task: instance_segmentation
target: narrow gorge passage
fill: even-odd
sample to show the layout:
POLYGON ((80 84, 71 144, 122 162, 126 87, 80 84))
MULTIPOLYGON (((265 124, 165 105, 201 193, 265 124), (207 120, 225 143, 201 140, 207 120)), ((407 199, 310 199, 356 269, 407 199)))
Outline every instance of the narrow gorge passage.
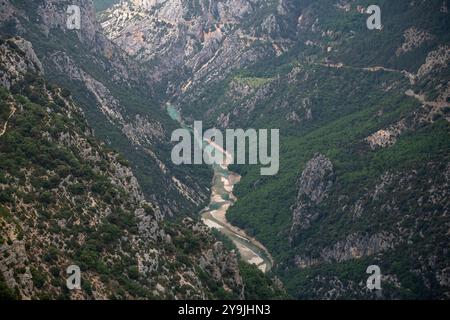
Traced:
MULTIPOLYGON (((227 166, 215 164, 212 166, 214 173, 211 191, 211 196, 209 205, 201 211, 202 220, 208 227, 217 229, 231 240, 235 244, 238 249, 242 259, 248 263, 256 265, 261 271, 267 272, 273 267, 273 260, 269 252, 260 242, 246 234, 245 232, 237 227, 230 224, 226 218, 227 210, 238 200, 233 193, 234 186, 240 181, 241 177, 237 174, 229 170, 227 166)), ((183 123, 179 110, 168 104, 167 111, 170 117, 178 122, 184 127, 189 128, 183 123)), ((216 149, 216 151, 223 152, 212 142, 208 141, 208 146, 216 149)))

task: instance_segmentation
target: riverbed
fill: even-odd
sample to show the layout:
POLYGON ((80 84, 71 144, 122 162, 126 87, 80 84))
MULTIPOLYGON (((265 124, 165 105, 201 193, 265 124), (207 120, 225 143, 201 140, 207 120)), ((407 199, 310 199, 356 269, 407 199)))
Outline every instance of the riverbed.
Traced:
MULTIPOLYGON (((227 212, 230 207, 234 205, 238 198, 233 194, 234 186, 240 181, 241 177, 228 169, 228 165, 225 160, 225 163, 211 165, 214 173, 211 190, 210 204, 200 212, 202 220, 207 226, 218 230, 232 240, 239 252, 242 259, 248 263, 255 265, 263 272, 269 271, 273 265, 273 260, 269 252, 260 242, 246 234, 246 232, 229 223, 226 217, 227 212)), ((171 105, 167 105, 167 111, 170 117, 178 122, 184 127, 190 129, 187 125, 183 123, 182 119, 178 110, 171 105)), ((213 148, 221 153, 226 152, 211 141, 202 141, 205 147, 213 148)))

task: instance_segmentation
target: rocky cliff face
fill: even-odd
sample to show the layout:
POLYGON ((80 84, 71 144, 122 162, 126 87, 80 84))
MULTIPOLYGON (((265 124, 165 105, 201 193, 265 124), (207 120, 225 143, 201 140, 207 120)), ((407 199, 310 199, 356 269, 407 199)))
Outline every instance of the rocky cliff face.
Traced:
POLYGON ((0 57, 0 62, 4 68, 1 75, 1 85, 9 90, 15 84, 23 80, 26 73, 30 71, 38 74, 42 74, 43 70, 42 64, 38 59, 30 43, 20 38, 10 40, 9 45, 16 46, 21 54, 8 50, 8 46, 5 44, 1 47, 2 53, 0 57))
POLYGON ((80 299, 107 299, 111 298, 132 299, 154 298, 201 299, 218 297, 218 288, 230 297, 244 298, 244 289, 236 255, 227 251, 214 238, 205 227, 188 219, 176 226, 166 223, 158 202, 145 200, 142 190, 127 161, 94 138, 92 130, 87 126, 82 113, 67 91, 50 85, 43 79, 42 67, 30 43, 21 38, 12 38, 0 43, 1 110, 0 163, 0 285, 2 298, 39 299, 49 298, 80 299), (81 269, 81 289, 71 291, 66 288, 66 267, 77 264, 81 269))
POLYGON ((295 237, 295 233, 310 227, 311 223, 313 223, 320 213, 315 207, 321 203, 328 194, 333 184, 334 176, 333 166, 330 160, 321 154, 318 154, 308 162, 298 182, 298 191, 296 203, 293 209, 293 213, 291 235, 291 242, 295 237))
POLYGON ((168 92, 185 92, 199 85, 220 80, 231 71, 243 67, 268 56, 281 54, 293 44, 282 33, 278 18, 268 10, 274 7, 282 15, 286 14, 287 6, 284 1, 256 1, 246 0, 212 1, 208 0, 196 1, 187 0, 167 1, 124 1, 101 13, 100 20, 107 36, 127 52, 141 61, 151 62, 151 71, 158 79, 168 79, 168 92))

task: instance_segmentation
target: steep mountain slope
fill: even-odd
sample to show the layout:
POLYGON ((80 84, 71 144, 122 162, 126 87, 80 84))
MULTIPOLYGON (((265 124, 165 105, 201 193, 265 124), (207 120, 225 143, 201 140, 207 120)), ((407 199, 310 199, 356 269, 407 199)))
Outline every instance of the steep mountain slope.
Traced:
POLYGON ((13 0, 2 2, 2 11, 0 15, 0 33, 7 36, 19 35, 32 42, 48 78, 63 87, 70 88, 74 98, 84 110, 88 121, 95 131, 97 136, 125 155, 138 179, 146 196, 159 203, 164 214, 172 215, 179 212, 193 214, 208 198, 207 186, 211 178, 208 168, 182 168, 174 166, 170 160, 170 134, 177 126, 162 110, 159 98, 161 94, 159 85, 154 80, 154 75, 146 72, 147 68, 129 58, 125 53, 100 33, 100 27, 96 20, 93 2, 88 0, 68 1, 27 1, 13 0), (81 10, 81 30, 70 30, 65 26, 69 16, 66 12, 69 5, 78 5, 81 10), (192 171, 199 171, 198 178, 192 178, 192 171))
POLYGON ((274 272, 281 276, 291 293, 297 298, 448 298, 450 293, 448 248, 449 172, 449 137, 450 47, 448 1, 378 1, 382 14, 382 30, 369 30, 366 25, 368 1, 260 1, 260 7, 251 1, 168 1, 127 1, 103 13, 100 18, 108 36, 126 51, 144 61, 155 59, 155 64, 166 66, 157 76, 166 76, 176 94, 169 99, 187 119, 202 120, 211 126, 222 128, 281 128, 281 171, 276 177, 261 177, 257 167, 234 167, 243 177, 235 192, 239 199, 227 216, 230 220, 255 236, 269 248, 277 262, 274 272), (370 292, 366 287, 366 267, 373 264, 381 266, 382 274, 382 292, 370 292), (236 12, 248 12, 239 16, 225 14, 230 6, 236 12), (233 26, 226 30, 222 25, 233 19, 233 26), (184 74, 178 82, 173 78, 184 74))
POLYGON ((155 298, 176 299, 252 298, 284 296, 284 292, 274 287, 270 279, 251 267, 239 265, 237 254, 229 250, 211 234, 206 226, 187 218, 177 223, 166 221, 158 203, 145 200, 141 187, 125 159, 99 142, 85 121, 83 113, 66 90, 50 84, 45 80, 42 67, 30 43, 18 37, 0 41, 0 124, 2 128, 0 141, 0 299, 55 299, 144 299, 155 298), (81 290, 68 290, 66 286, 66 267, 77 264, 81 269, 81 290), (260 287, 255 286, 254 277, 259 277, 260 287))
POLYGON ((219 294, 243 297, 243 285, 235 255, 225 251, 203 227, 187 220, 175 228, 164 223, 161 211, 157 204, 145 201, 140 187, 125 160, 99 143, 93 136, 81 113, 66 91, 48 85, 42 78, 42 67, 29 43, 18 37, 0 43, 2 79, 1 97, 2 133, 0 144, 1 156, 1 192, 0 264, 2 279, 2 289, 6 285, 11 295, 21 298, 97 298, 207 298, 219 294), (65 268, 72 264, 80 265, 82 272, 83 291, 68 291, 65 285, 65 268), (214 288, 222 288, 224 293, 216 292, 214 288))

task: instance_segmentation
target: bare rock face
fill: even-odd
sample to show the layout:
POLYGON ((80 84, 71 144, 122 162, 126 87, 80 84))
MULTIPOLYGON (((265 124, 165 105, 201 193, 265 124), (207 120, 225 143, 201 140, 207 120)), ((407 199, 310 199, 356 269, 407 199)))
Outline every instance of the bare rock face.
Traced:
POLYGON ((293 221, 291 231, 291 242, 295 237, 295 233, 300 230, 309 228, 312 222, 318 217, 319 213, 315 207, 323 201, 327 196, 333 184, 334 178, 334 171, 332 162, 328 158, 321 154, 316 154, 307 164, 298 182, 298 189, 297 200, 293 208, 293 221))
POLYGON ((23 241, 15 241, 10 244, 0 245, 0 253, 2 257, 0 261, 0 273, 5 279, 7 286, 11 288, 17 287, 22 289, 21 290, 23 298, 30 299, 32 295, 34 287, 33 288, 32 276, 30 272, 28 256, 23 241), (16 274, 14 271, 18 269, 21 271, 16 274))
POLYGON ((8 89, 14 84, 22 80, 27 72, 31 71, 42 75, 43 70, 41 62, 38 59, 32 47, 31 43, 21 38, 16 37, 7 40, 7 43, 0 43, 0 63, 3 67, 0 71, 0 84, 8 89))
POLYGON ((433 72, 437 72, 445 68, 449 65, 450 59, 450 46, 441 46, 437 49, 429 53, 424 64, 419 68, 417 75, 419 79, 424 77, 433 72))
POLYGON ((77 6, 80 8, 81 18, 81 26, 80 30, 77 34, 80 40, 88 44, 94 45, 93 44, 100 40, 97 31, 99 27, 95 17, 95 11, 91 0, 74 0, 69 3, 63 3, 59 0, 46 0, 38 7, 37 12, 39 18, 41 30, 47 35, 51 29, 57 28, 67 32, 70 30, 65 29, 67 21, 67 16, 66 12, 68 4, 77 6))
POLYGON ((405 128, 405 125, 403 123, 399 123, 399 124, 391 126, 391 127, 385 130, 380 130, 366 138, 365 141, 370 145, 371 149, 375 149, 379 147, 383 148, 391 146, 396 143, 397 138, 402 132, 405 128))
POLYGON ((398 56, 399 56, 420 47, 424 42, 428 41, 433 39, 433 36, 429 33, 425 31, 421 30, 419 30, 415 27, 411 27, 404 32, 404 42, 401 47, 397 49, 396 54, 398 56))
MULTIPOLYGON (((258 60, 263 56, 285 52, 289 44, 285 39, 279 39, 280 23, 274 15, 268 15, 256 26, 245 25, 248 19, 258 15, 257 11, 271 5, 271 1, 239 0, 213 1, 209 0, 194 1, 182 0, 169 1, 148 0, 128 0, 118 4, 99 14, 101 23, 107 37, 129 54, 140 61, 149 62, 152 67, 152 74, 155 79, 163 79, 175 71, 178 76, 171 80, 168 90, 180 89, 183 93, 195 86, 197 81, 216 81, 223 78, 231 69, 238 68, 258 60), (264 36, 256 33, 262 29, 264 36), (256 42, 265 46, 255 46, 256 42)), ((278 10, 282 12, 287 10, 284 1, 280 1, 278 10)))
POLYGON ((384 233, 375 234, 370 236, 361 234, 351 234, 345 239, 334 244, 333 246, 322 249, 320 253, 320 257, 314 258, 297 255, 295 258, 296 265, 300 268, 307 268, 322 263, 341 262, 373 255, 377 253, 385 251, 394 247, 395 239, 394 234, 384 233))
POLYGON ((214 51, 217 44, 223 40, 227 28, 234 24, 252 9, 248 0, 237 0, 221 2, 203 1, 195 2, 178 0, 174 1, 140 0, 133 1, 125 1, 107 10, 102 16, 102 25, 109 38, 113 40, 128 53, 144 61, 149 61, 157 59, 163 62, 167 62, 166 67, 171 68, 185 64, 187 60, 194 65, 214 51), (164 52, 164 57, 160 54, 164 52))
POLYGON ((232 288, 241 288, 240 297, 244 298, 243 283, 241 275, 239 274, 238 257, 234 252, 230 254, 225 251, 221 242, 216 242, 211 249, 207 250, 200 258, 200 266, 210 274, 215 281, 219 282, 223 282, 223 286, 228 290, 232 288))
MULTIPOLYGON (((3 167, 0 191, 11 190, 10 197, 0 202, 0 284, 4 284, 18 299, 38 299, 42 297, 74 299, 107 299, 113 296, 128 299, 148 298, 203 299, 214 297, 214 293, 209 286, 211 278, 233 296, 243 298, 244 288, 236 253, 227 251, 212 235, 206 226, 188 219, 181 225, 170 227, 164 223, 164 215, 158 203, 145 198, 141 186, 125 159, 96 140, 81 113, 81 108, 61 88, 50 87, 41 74, 41 63, 36 57, 31 44, 20 38, 14 38, 0 43, 1 57, 0 61, 1 79, 11 84, 18 82, 21 93, 25 96, 34 89, 40 103, 25 104, 5 88, 7 97, 2 96, 0 102, 10 104, 14 109, 10 116, 16 121, 4 126, 3 136, 15 135, 30 139, 29 133, 20 131, 20 125, 27 116, 35 121, 40 130, 32 136, 36 143, 52 148, 52 157, 59 157, 61 165, 44 167, 41 162, 29 160, 24 167, 21 183, 10 166, 3 167), (65 293, 65 269, 72 264, 80 264, 83 282, 89 284, 90 290, 81 290, 65 293), (106 271, 93 262, 112 261, 126 262, 117 273, 104 277, 106 271), (142 290, 136 291, 128 289, 120 290, 121 286, 116 276, 126 277, 142 290), (45 195, 47 202, 44 213, 41 197, 30 197, 30 194, 45 195), (40 187, 34 183, 52 180, 52 184, 40 187), (183 262, 177 261, 177 252, 184 252, 183 262), (81 168, 76 173, 67 171, 73 166, 81 168), (194 244, 190 250, 186 245, 189 241, 194 244), (33 116, 35 108, 41 117, 33 116), (30 79, 23 77, 30 72, 30 79), (95 242, 95 248, 87 248, 95 242)), ((143 137, 151 134, 151 128, 143 126, 142 132, 135 133, 143 137)), ((4 154, 14 159, 16 153, 6 149, 4 154)), ((39 152, 45 157, 49 155, 46 148, 39 152)))

